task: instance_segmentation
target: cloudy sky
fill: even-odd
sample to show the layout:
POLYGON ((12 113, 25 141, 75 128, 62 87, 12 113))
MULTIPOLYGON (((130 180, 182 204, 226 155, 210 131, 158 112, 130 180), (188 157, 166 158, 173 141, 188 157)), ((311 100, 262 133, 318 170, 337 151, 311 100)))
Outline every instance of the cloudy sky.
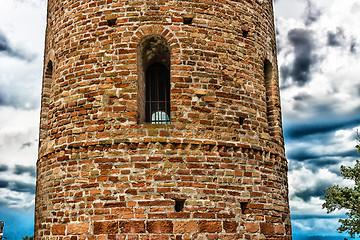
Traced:
MULTIPOLYGON (((289 161, 289 179, 290 199, 294 239, 315 239, 310 236, 327 236, 319 239, 342 239, 335 231, 339 217, 343 216, 345 212, 338 212, 328 216, 321 207, 323 200, 323 190, 335 183, 345 186, 351 186, 351 182, 343 180, 339 170, 341 165, 351 166, 358 156, 355 150, 356 140, 356 129, 360 127, 360 50, 360 2, 356 0, 275 0, 278 49, 278 56, 281 86, 283 119, 287 157, 289 161)), ((5 234, 9 240, 18 239, 27 234, 32 236, 33 228, 35 178, 35 165, 37 154, 43 52, 46 12, 46 0, 1 0, 0 5, 0 220, 5 220, 5 234)))

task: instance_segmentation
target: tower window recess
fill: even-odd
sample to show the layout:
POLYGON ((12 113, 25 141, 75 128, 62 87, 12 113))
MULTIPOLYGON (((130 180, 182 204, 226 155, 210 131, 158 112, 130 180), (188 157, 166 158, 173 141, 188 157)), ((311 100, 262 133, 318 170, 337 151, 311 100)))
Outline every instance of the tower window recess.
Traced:
POLYGON ((272 86, 273 72, 273 67, 271 63, 268 59, 265 59, 264 64, 264 79, 266 90, 266 105, 267 109, 266 109, 268 125, 269 127, 269 134, 273 136, 272 128, 274 124, 274 110, 275 112, 274 103, 272 86))
POLYGON ((115 26, 116 24, 117 19, 115 18, 113 19, 108 19, 107 21, 107 25, 110 26, 115 26))
POLYGON ((246 209, 247 211, 248 202, 241 202, 240 204, 241 206, 242 214, 245 214, 246 209))
POLYGON ((193 18, 191 17, 184 17, 183 19, 183 23, 188 25, 192 24, 193 18))
POLYGON ((184 207, 184 202, 185 204, 186 199, 175 199, 175 211, 178 212, 182 212, 184 207))
POLYGON ((146 95, 145 118, 145 122, 150 122, 156 124, 169 124, 170 122, 170 74, 168 69, 161 63, 155 63, 148 67, 146 74, 146 95))
POLYGON ((238 121, 240 125, 242 125, 247 117, 248 117, 245 113, 241 113, 241 112, 237 114, 238 116, 238 121))
POLYGON ((53 67, 53 66, 51 59, 48 63, 47 68, 46 66, 45 77, 46 79, 50 79, 50 81, 52 77, 53 67))
POLYGON ((271 62, 267 59, 265 59, 264 64, 264 73, 265 83, 269 83, 272 79, 272 66, 271 62))
POLYGON ((49 104, 50 100, 50 96, 51 86, 53 71, 53 65, 51 59, 46 66, 46 68, 44 74, 42 90, 42 96, 41 117, 40 133, 39 140, 39 146, 41 145, 42 141, 46 138, 46 134, 48 127, 49 104))
POLYGON ((156 124, 170 124, 170 80, 170 50, 166 40, 160 36, 156 35, 149 35, 144 38, 139 45, 138 52, 139 50, 138 59, 138 71, 139 75, 138 96, 139 122, 142 122, 156 124))
POLYGON ((242 36, 245 38, 247 38, 249 33, 249 31, 247 30, 243 30, 242 32, 242 36))

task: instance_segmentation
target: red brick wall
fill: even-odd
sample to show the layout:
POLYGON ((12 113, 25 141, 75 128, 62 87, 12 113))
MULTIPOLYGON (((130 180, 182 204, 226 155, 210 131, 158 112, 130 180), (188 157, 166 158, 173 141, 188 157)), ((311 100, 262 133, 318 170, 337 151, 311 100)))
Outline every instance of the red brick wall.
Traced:
POLYGON ((287 183, 287 161, 284 156, 272 5, 270 0, 243 0, 237 1, 219 0, 143 1, 103 0, 59 1, 49 0, 44 70, 51 59, 53 66, 51 85, 44 77, 44 92, 50 92, 47 117, 42 114, 41 125, 46 127, 39 150, 35 226, 36 239, 100 240, 114 239, 291 239, 287 183), (138 54, 140 40, 149 35, 157 35, 166 40, 171 52, 171 124, 163 125, 144 124, 140 121, 139 94, 138 54), (264 80, 264 61, 269 61, 273 67, 272 78, 264 80), (184 209, 177 213, 174 208, 176 199, 185 199, 184 209), (193 17, 192 24, 183 24, 183 17, 193 17), (116 19, 116 25, 107 26, 110 19, 116 19))

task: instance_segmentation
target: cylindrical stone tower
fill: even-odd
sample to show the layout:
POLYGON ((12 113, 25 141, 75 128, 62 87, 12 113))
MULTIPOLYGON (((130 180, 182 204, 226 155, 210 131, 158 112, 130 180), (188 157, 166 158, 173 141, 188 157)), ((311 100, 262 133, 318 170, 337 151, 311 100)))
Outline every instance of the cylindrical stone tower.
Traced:
POLYGON ((42 102, 36 198, 35 239, 91 240, 126 239, 168 240, 192 239, 291 239, 287 178, 287 161, 285 157, 282 132, 272 0, 48 0, 48 8, 42 102))

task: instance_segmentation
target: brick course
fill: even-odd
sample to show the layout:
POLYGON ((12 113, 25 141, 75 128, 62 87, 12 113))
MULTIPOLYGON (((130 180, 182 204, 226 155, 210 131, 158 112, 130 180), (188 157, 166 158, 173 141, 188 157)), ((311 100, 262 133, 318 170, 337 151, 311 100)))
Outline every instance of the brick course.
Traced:
POLYGON ((44 69, 36 199, 35 239, 107 240, 107 239, 290 239, 291 235, 287 182, 287 162, 284 152, 272 4, 272 0, 184 0, 180 1, 164 0, 145 1, 99 0, 61 1, 49 0, 45 48, 44 69), (170 52, 171 124, 150 124, 143 121, 144 102, 142 79, 142 41, 148 36, 156 36, 170 52), (185 199, 184 208, 175 212, 176 199, 185 199))

